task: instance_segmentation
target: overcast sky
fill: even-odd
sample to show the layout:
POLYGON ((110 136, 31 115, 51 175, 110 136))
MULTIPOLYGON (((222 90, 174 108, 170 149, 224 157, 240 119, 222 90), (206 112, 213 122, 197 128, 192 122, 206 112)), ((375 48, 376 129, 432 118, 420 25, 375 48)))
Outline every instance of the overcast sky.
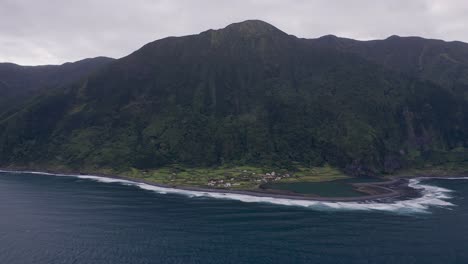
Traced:
POLYGON ((211 28, 215 29, 224 27, 231 23, 251 19, 260 19, 270 23, 288 33, 299 37, 312 38, 330 34, 357 39, 382 39, 394 34, 404 36, 412 35, 449 40, 459 40, 468 42, 468 0, 262 0, 78 0, 0 0, 0 62, 12 62, 25 65, 56 64, 90 57, 103 56, 118 58, 126 55, 151 41, 168 36, 178 36, 198 33, 211 28))

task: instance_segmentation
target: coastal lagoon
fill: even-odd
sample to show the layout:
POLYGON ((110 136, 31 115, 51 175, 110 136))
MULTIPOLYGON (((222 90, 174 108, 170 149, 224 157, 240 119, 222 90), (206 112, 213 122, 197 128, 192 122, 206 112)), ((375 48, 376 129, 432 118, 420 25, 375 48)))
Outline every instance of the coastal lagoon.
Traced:
POLYGON ((365 193, 360 192, 355 189, 352 184, 355 183, 364 183, 379 182, 384 180, 373 178, 364 178, 360 179, 354 178, 344 179, 322 182, 303 182, 285 183, 277 182, 266 184, 264 187, 267 189, 289 191, 300 194, 313 194, 318 195, 322 197, 357 197, 365 195, 365 193))
POLYGON ((128 181, 90 176, 64 177, 25 173, 0 173, 0 263, 22 264, 33 263, 255 263, 468 263, 468 179, 447 179, 413 180, 410 185, 423 191, 423 197, 408 200, 381 202, 322 202, 253 197, 245 195, 204 193, 161 188, 128 181))

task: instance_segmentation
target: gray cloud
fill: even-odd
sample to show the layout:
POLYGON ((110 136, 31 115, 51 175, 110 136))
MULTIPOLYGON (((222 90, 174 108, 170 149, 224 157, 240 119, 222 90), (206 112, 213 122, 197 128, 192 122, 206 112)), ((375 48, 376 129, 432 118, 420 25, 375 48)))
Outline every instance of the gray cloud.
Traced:
POLYGON ((231 23, 251 19, 265 20, 286 32, 300 37, 313 38, 328 34, 358 39, 382 39, 394 34, 405 36, 414 35, 438 39, 468 41, 468 34, 464 27, 468 24, 468 2, 464 0, 352 0, 214 0, 86 0, 74 1, 52 0, 0 0, 0 60, 30 65, 41 64, 55 64, 98 56, 122 57, 151 41, 168 36, 178 36, 197 33, 212 28, 221 28, 231 23))

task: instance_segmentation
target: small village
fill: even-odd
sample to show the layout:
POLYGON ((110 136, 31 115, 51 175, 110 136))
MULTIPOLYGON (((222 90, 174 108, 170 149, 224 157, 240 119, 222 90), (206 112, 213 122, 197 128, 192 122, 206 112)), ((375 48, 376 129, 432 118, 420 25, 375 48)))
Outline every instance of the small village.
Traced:
POLYGON ((249 182, 250 184, 253 182, 257 185, 278 181, 282 180, 282 179, 291 177, 291 175, 287 173, 283 174, 278 173, 273 171, 272 173, 259 174, 252 172, 249 173, 248 171, 244 170, 241 175, 234 177, 229 177, 222 179, 211 179, 207 182, 207 186, 219 188, 230 188, 242 185, 242 183, 246 183, 249 182))

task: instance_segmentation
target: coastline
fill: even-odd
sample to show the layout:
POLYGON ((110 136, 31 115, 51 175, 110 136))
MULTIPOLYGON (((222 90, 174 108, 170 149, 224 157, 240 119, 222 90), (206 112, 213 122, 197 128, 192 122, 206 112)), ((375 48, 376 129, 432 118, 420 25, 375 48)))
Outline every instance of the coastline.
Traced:
POLYGON ((410 197, 414 198, 421 195, 419 191, 409 186, 409 179, 438 178, 444 178, 444 176, 439 176, 397 177, 381 182, 357 183, 352 184, 356 190, 362 192, 363 196, 349 197, 324 197, 269 189, 247 190, 235 190, 216 188, 207 188, 191 186, 182 186, 163 184, 141 179, 125 176, 104 174, 100 173, 85 173, 61 172, 48 170, 42 171, 5 168, 0 168, 0 172, 11 173, 30 173, 60 176, 69 176, 73 177, 90 176, 129 181, 129 182, 140 183, 162 188, 208 193, 246 195, 256 197, 301 200, 310 201, 333 202, 359 202, 383 200, 410 197))

